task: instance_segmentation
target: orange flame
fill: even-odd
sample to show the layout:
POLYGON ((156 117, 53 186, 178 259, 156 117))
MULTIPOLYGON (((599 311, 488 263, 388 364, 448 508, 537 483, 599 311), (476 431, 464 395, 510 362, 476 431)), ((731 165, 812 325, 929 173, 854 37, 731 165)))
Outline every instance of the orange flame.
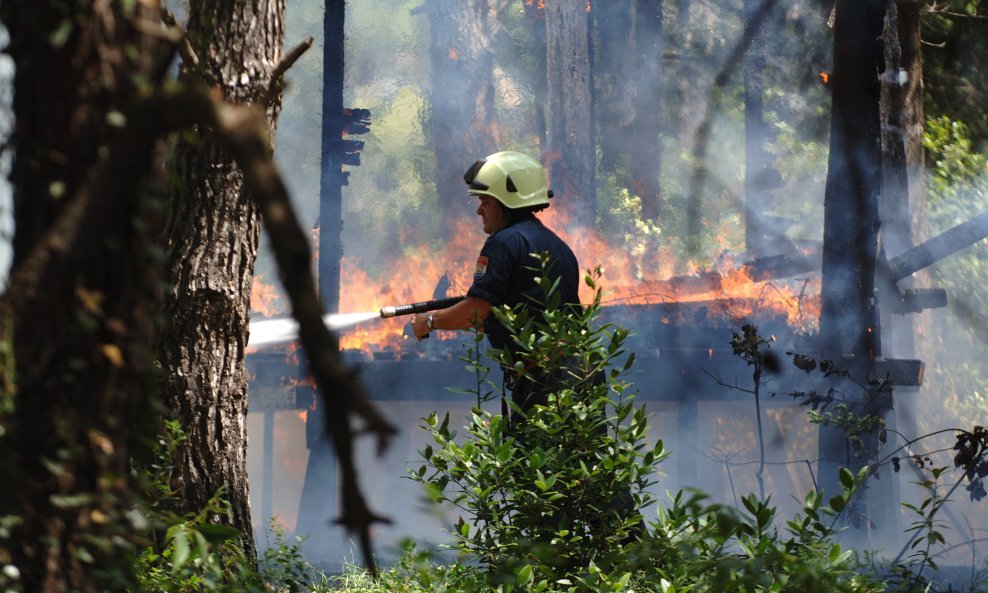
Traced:
POLYGON ((266 317, 273 317, 284 313, 281 298, 276 289, 273 285, 265 283, 263 274, 254 276, 252 282, 250 298, 251 307, 252 311, 266 317))
MULTIPOLYGON (((538 216, 569 244, 584 268, 601 267, 604 304, 638 304, 706 302, 722 303, 714 313, 726 320, 753 316, 784 316, 789 324, 798 330, 810 329, 819 316, 819 278, 771 282, 752 277, 752 269, 725 256, 716 268, 700 271, 695 264, 684 264, 668 246, 650 245, 641 253, 629 253, 628 247, 602 237, 596 229, 574 222, 565 207, 553 207, 538 216)), ((372 311, 384 306, 417 302, 432 298, 437 282, 445 273, 452 284, 446 295, 466 294, 484 237, 476 220, 463 220, 453 229, 445 245, 437 248, 435 244, 405 247, 383 278, 370 276, 358 258, 344 257, 341 262, 340 312, 372 311)), ((407 332, 408 316, 364 323, 340 335, 341 349, 358 350, 370 355, 389 350, 399 359, 414 341, 407 332)), ((252 292, 255 311, 269 311, 277 304, 274 290, 257 277, 252 292)), ((593 297, 590 289, 581 283, 581 300, 588 303, 593 297)), ((436 340, 459 339, 454 333, 438 332, 432 336, 436 340)), ((677 322, 664 317, 655 321, 668 324, 677 322)))

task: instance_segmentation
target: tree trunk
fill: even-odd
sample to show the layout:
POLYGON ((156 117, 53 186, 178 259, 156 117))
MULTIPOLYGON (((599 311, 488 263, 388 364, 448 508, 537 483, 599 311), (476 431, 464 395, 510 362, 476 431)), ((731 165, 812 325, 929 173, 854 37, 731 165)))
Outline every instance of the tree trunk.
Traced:
MULTIPOLYGON (((180 181, 167 231, 167 248, 170 290, 164 308, 165 325, 158 348, 163 372, 161 387, 164 399, 188 436, 177 450, 175 486, 186 512, 200 510, 222 487, 231 505, 232 518, 217 517, 213 520, 230 523, 243 534, 244 549, 254 558, 246 466, 247 373, 243 362, 248 336, 250 290, 260 230, 258 208, 243 189, 243 173, 210 130, 199 129, 194 142, 180 142, 173 156, 173 168, 180 181)), ((252 104, 263 98, 283 50, 285 5, 283 0, 241 0, 237 2, 194 0, 190 6, 187 35, 199 60, 198 65, 184 64, 182 78, 204 82, 233 104, 252 104)), ((276 100, 267 113, 273 131, 280 101, 276 100)))
POLYGON ((764 217, 771 209, 769 166, 769 156, 766 150, 768 140, 768 128, 764 121, 763 104, 765 57, 765 23, 767 15, 765 10, 760 10, 763 0, 745 0, 743 9, 744 15, 744 33, 748 45, 743 64, 744 82, 745 161, 744 184, 745 216, 745 248, 750 255, 757 256, 768 255, 773 245, 764 217))
POLYGON ((471 217, 477 205, 464 197, 463 174, 472 162, 497 150, 501 141, 494 125, 493 42, 500 27, 495 11, 487 0, 431 0, 425 4, 430 24, 430 55, 432 66, 431 112, 429 126, 436 159, 435 181, 445 228, 454 228, 456 224, 471 217))
POLYGON ((154 148, 150 143, 133 143, 145 121, 128 117, 139 94, 162 78, 172 53, 160 36, 146 36, 138 21, 155 23, 161 20, 154 2, 133 3, 128 10, 119 3, 63 1, 3 2, 2 21, 11 38, 7 51, 15 63, 14 88, 15 127, 9 143, 15 153, 11 171, 15 204, 15 263, 1 303, 0 337, 5 346, 12 340, 16 369, 5 366, 0 405, 0 475, 5 483, 0 496, 0 515, 19 516, 20 522, 0 544, 0 557, 19 568, 22 590, 35 592, 102 591, 122 588, 130 584, 134 526, 125 518, 134 506, 130 461, 145 432, 153 368, 152 337, 159 280, 155 252, 158 204, 143 182, 150 169, 154 148))
POLYGON ((612 0, 608 2, 597 3, 593 8, 592 14, 595 31, 594 45, 597 49, 597 59, 594 66, 595 111, 598 117, 601 170, 619 170, 626 165, 628 149, 631 144, 626 136, 635 117, 635 77, 636 35, 632 34, 635 26, 637 4, 636 0, 612 0))
POLYGON ((525 14, 530 23, 530 33, 524 41, 524 51, 533 60, 536 73, 532 79, 533 105, 535 113, 535 127, 540 147, 545 147, 547 142, 546 133, 547 124, 546 119, 546 108, 548 95, 546 73, 546 18, 544 2, 526 2, 524 4, 525 14))
MULTIPOLYGON (((888 0, 884 35, 885 55, 885 70, 882 77, 882 132, 884 190, 882 196, 882 245, 885 255, 890 259, 901 254, 926 238, 925 227, 924 156, 923 139, 924 126, 919 12, 923 3, 916 0, 888 0)), ((917 336, 929 336, 930 316, 894 315, 883 310, 881 318, 883 351, 890 356, 908 359, 917 358, 917 350, 923 350, 923 359, 930 353, 929 346, 921 343, 917 336)), ((896 412, 888 414, 887 425, 902 434, 913 436, 918 434, 915 399, 919 396, 918 389, 898 388, 896 394, 906 394, 896 399, 896 412)), ((911 288, 918 278, 911 276, 898 281, 898 288, 911 288)), ((887 530, 897 529, 898 524, 891 524, 887 530)))
POLYGON ((663 63, 663 16, 662 3, 649 0, 636 0, 635 39, 635 52, 634 69, 637 73, 635 91, 635 117, 630 129, 628 144, 631 150, 630 172, 635 183, 635 193, 642 199, 642 218, 646 220, 658 220, 663 201, 661 187, 659 182, 662 168, 662 128, 664 72, 663 63))
POLYGON ((547 166, 550 185, 576 223, 591 224, 595 222, 596 206, 596 152, 592 103, 590 60, 591 54, 587 3, 571 2, 546 2, 546 54, 548 97, 546 145, 543 154, 543 162, 547 166))
MULTIPOLYGON (((919 1, 889 1, 884 35, 885 47, 885 69, 882 75, 882 98, 881 105, 884 190, 881 203, 882 241, 885 253, 890 260, 916 245, 913 235, 913 217, 923 218, 925 197, 923 177, 924 161, 923 139, 922 66, 919 48, 919 1)), ((897 356, 914 357, 913 317, 887 318, 883 315, 883 342, 893 347, 897 356)), ((899 281, 900 288, 908 288, 913 282, 912 277, 899 281)))
POLYGON ((597 3, 592 10, 596 31, 595 45, 598 57, 594 67, 595 112, 598 116, 598 134, 601 157, 600 167, 605 170, 623 172, 626 183, 642 201, 642 219, 656 219, 663 202, 659 182, 662 157, 662 104, 663 68, 662 64, 663 30, 662 4, 645 0, 626 0, 622 2, 597 3))

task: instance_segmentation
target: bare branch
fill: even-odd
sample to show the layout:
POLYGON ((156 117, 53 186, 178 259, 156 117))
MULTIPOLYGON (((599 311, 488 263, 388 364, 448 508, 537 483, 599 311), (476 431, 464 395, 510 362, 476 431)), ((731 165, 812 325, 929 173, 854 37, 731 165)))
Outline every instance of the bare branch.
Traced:
POLYGON ((271 77, 268 87, 260 103, 267 107, 273 102, 282 91, 284 87, 283 77, 287 70, 292 67, 299 58, 312 46, 314 39, 310 35, 282 58, 273 71, 271 77))
POLYGON ((178 52, 182 59, 189 67, 194 68, 198 66, 199 62, 198 57, 181 27, 172 13, 163 7, 161 13, 163 22, 169 27, 179 32, 181 36, 181 40, 178 46, 178 52))

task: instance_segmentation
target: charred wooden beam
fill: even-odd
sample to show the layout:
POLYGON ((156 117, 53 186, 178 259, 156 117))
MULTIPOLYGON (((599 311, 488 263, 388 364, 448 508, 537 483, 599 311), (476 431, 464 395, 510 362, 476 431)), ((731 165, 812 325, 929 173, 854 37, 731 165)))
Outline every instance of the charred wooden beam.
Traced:
POLYGON ((753 280, 758 281, 766 281, 787 278, 820 270, 820 246, 814 246, 804 252, 793 255, 781 254, 757 258, 749 261, 744 264, 753 280))
MULTIPOLYGON (((742 263, 737 269, 746 273, 754 283, 787 278, 820 270, 820 246, 814 246, 804 252, 793 255, 780 254, 756 258, 742 263)), ((660 297, 675 298, 679 296, 721 291, 724 272, 714 270, 699 272, 694 274, 671 277, 663 280, 642 284, 643 291, 660 297)))
POLYGON ((889 263, 893 280, 900 280, 969 246, 983 239, 988 236, 988 210, 973 218, 946 231, 940 235, 910 249, 892 259, 889 263))
POLYGON ((898 297, 882 301, 888 312, 896 314, 917 313, 926 309, 946 307, 947 303, 946 290, 939 288, 918 288, 916 289, 907 289, 899 291, 898 297))
POLYGON ((870 373, 870 379, 879 380, 888 377, 894 386, 918 387, 922 385, 925 371, 925 364, 922 360, 908 359, 892 359, 880 358, 875 360, 870 373))

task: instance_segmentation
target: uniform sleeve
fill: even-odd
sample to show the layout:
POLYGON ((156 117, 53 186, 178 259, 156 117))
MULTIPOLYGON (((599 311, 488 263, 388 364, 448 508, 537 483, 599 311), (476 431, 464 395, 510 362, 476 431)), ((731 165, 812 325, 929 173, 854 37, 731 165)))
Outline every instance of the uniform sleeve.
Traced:
POLYGON ((518 265, 520 255, 525 253, 524 239, 514 234, 502 238, 496 234, 488 238, 483 247, 476 266, 473 283, 466 296, 481 298, 494 306, 503 305, 510 289, 511 279, 518 265))

